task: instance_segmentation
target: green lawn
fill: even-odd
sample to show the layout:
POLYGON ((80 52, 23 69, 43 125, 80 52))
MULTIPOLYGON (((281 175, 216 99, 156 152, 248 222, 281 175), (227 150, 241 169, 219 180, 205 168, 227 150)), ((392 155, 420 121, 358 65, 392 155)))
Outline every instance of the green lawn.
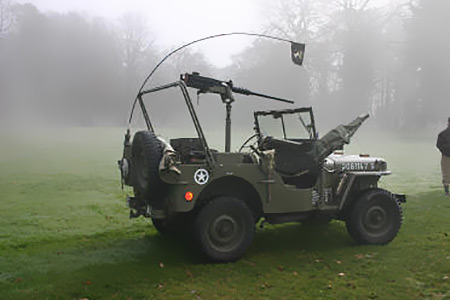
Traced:
POLYGON ((404 205, 405 219, 400 233, 391 244, 384 246, 358 246, 347 235, 344 224, 335 221, 326 226, 313 228, 294 224, 279 226, 267 226, 262 230, 258 229, 254 242, 241 261, 227 264, 205 264, 187 238, 181 241, 161 237, 146 219, 129 220, 124 200, 126 193, 121 191, 116 161, 121 156, 122 129, 50 129, 32 134, 1 134, 0 155, 0 299, 268 299, 450 299, 450 199, 442 196, 439 173, 439 156, 434 147, 434 137, 413 139, 375 134, 364 134, 365 139, 356 138, 346 152, 368 153, 385 157, 394 174, 382 180, 382 186, 396 192, 406 192, 409 201, 404 205))

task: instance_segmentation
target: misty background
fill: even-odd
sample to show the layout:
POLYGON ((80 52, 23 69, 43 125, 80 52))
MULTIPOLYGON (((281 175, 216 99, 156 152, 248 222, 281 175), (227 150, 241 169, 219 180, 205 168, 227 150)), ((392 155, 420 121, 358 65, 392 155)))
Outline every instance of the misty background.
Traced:
MULTIPOLYGON (((276 1, 261 1, 258 10, 253 12, 250 20, 257 20, 257 27, 253 32, 269 34, 307 44, 303 67, 293 65, 290 59, 290 45, 265 39, 242 37, 230 37, 209 41, 181 52, 170 58, 156 74, 150 85, 176 81, 181 73, 199 72, 205 76, 226 80, 232 79, 235 84, 258 92, 295 100, 295 107, 313 106, 319 129, 327 130, 341 123, 348 123, 362 113, 371 112, 371 126, 388 131, 413 132, 420 130, 443 128, 450 114, 450 40, 445 33, 450 27, 450 0, 398 0, 392 1, 358 0, 282 0, 276 1)), ((9 0, 0 0, 0 125, 5 128, 40 126, 126 126, 131 106, 138 89, 152 68, 169 51, 191 40, 204 37, 203 31, 190 30, 187 35, 180 26, 157 28, 143 12, 125 11, 115 18, 88 11, 52 9, 38 1, 34 4, 9 0), (175 41, 160 42, 163 30, 171 30, 175 41)), ((239 96, 233 106, 233 126, 244 130, 246 135, 252 131, 252 111, 257 110, 292 107, 286 104, 251 97, 239 96)), ((225 109, 217 96, 202 96, 198 103, 194 92, 192 96, 202 121, 214 132, 223 133, 225 109)), ((153 117, 164 116, 161 125, 185 126, 185 119, 180 116, 188 112, 184 105, 178 110, 174 98, 182 100, 179 93, 162 95, 149 110, 153 117)), ((241 30, 235 26, 214 34, 241 30)), ((162 10, 157 14, 170 16, 170 10, 162 10)), ((232 10, 228 19, 233 24, 232 10)), ((209 23, 194 26, 208 27, 209 23)))

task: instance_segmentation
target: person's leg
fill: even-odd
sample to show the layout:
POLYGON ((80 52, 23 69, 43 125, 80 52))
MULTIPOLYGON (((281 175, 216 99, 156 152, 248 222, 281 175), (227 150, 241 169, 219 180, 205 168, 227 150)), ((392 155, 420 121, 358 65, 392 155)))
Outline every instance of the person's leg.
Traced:
POLYGON ((450 157, 447 157, 443 155, 441 160, 442 180, 444 187, 445 195, 450 196, 449 188, 450 180, 450 157))

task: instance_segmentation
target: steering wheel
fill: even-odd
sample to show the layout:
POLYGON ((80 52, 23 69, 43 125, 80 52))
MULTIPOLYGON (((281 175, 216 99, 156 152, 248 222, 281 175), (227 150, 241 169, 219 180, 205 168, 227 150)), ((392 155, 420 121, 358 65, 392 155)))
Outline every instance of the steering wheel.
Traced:
POLYGON ((241 153, 244 148, 250 148, 253 152, 257 153, 257 149, 253 146, 255 145, 248 145, 250 142, 251 141, 257 137, 258 137, 258 134, 255 133, 246 140, 239 149, 238 152, 241 153))

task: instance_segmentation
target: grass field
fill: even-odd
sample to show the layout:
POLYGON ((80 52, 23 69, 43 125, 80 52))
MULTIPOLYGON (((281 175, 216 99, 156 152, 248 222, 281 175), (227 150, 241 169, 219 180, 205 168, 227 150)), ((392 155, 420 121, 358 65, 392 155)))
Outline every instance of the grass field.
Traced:
POLYGON ((230 264, 205 264, 187 240, 177 241, 161 237, 150 224, 149 220, 139 219, 129 220, 124 200, 127 191, 121 191, 116 161, 121 156, 122 129, 63 129, 19 134, 1 134, 0 155, 0 299, 302 299, 450 299, 450 199, 442 196, 439 173, 439 156, 434 147, 434 137, 411 138, 377 134, 364 134, 366 139, 356 138, 347 150, 359 153, 368 153, 385 157, 394 174, 383 179, 382 186, 396 192, 405 192, 409 201, 404 205, 405 219, 400 233, 393 242, 385 246, 358 246, 350 239, 342 223, 335 221, 326 226, 313 228, 294 224, 279 226, 267 226, 262 230, 258 229, 253 243, 243 259, 230 264))

